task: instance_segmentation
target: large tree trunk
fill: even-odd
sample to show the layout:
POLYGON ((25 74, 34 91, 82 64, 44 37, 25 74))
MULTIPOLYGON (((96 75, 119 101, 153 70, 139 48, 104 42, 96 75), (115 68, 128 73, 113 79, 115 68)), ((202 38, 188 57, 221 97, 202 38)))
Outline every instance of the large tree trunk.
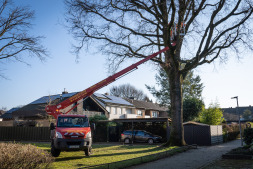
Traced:
POLYGON ((167 71, 169 78, 170 89, 171 105, 171 110, 172 124, 170 127, 170 137, 167 143, 167 145, 180 146, 186 145, 184 138, 183 118, 183 107, 182 84, 183 80, 182 76, 179 71, 174 69, 173 71, 167 71))

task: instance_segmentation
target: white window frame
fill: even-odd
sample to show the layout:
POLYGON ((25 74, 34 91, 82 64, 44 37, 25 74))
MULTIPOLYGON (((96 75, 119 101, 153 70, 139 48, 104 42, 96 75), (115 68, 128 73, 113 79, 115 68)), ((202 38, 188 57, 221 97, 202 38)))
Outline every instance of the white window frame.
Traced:
POLYGON ((142 111, 141 110, 137 110, 137 114, 138 116, 142 116, 142 111))
POLYGON ((116 115, 117 113, 116 108, 115 107, 111 107, 111 114, 112 114, 116 115))
POLYGON ((123 107, 122 110, 122 114, 128 114, 126 112, 126 108, 123 107))
POLYGON ((120 107, 117 108, 117 113, 120 115, 122 115, 122 108, 120 107))
POLYGON ((156 111, 152 111, 152 117, 158 117, 158 112, 156 111))

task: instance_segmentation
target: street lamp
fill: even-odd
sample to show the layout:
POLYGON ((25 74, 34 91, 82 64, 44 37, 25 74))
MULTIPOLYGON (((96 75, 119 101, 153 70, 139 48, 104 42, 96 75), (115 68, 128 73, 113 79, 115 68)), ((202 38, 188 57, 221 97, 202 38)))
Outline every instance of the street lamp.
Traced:
POLYGON ((237 100, 237 104, 236 113, 238 114, 239 120, 239 124, 240 136, 241 142, 241 146, 243 146, 242 136, 241 131, 241 125, 240 114, 238 110, 239 106, 238 101, 238 96, 234 96, 236 97, 232 97, 231 99, 236 99, 237 100))

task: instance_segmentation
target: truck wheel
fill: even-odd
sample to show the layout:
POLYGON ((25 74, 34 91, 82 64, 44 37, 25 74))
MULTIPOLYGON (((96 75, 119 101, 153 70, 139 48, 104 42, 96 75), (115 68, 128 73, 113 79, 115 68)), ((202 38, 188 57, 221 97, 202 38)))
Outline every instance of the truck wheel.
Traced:
POLYGON ((51 148, 51 153, 53 157, 58 157, 60 154, 61 150, 57 149, 53 146, 51 148))
POLYGON ((86 156, 90 156, 92 153, 92 148, 91 147, 89 148, 84 150, 86 156))
POLYGON ((127 137, 124 141, 125 144, 129 144, 130 143, 130 139, 128 138, 127 137))
POLYGON ((154 140, 152 139, 148 139, 148 144, 153 144, 154 142, 154 140))

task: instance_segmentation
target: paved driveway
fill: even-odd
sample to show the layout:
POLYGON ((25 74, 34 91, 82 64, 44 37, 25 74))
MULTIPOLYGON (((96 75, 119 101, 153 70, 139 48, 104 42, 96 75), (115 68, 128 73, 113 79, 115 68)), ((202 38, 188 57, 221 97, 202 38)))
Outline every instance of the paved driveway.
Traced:
POLYGON ((188 150, 187 152, 182 153, 169 157, 152 162, 148 163, 146 163, 136 166, 130 167, 127 169, 195 169, 200 168, 217 159, 221 157, 221 155, 235 148, 240 147, 240 140, 235 140, 230 142, 217 145, 209 146, 202 146, 195 149, 188 150))

